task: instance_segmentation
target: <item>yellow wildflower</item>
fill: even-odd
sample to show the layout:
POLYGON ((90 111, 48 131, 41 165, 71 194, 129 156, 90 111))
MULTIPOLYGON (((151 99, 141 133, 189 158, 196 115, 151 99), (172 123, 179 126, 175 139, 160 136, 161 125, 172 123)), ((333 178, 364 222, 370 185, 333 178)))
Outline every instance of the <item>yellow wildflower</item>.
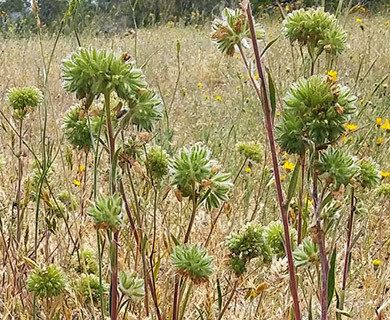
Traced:
POLYGON ((335 70, 330 70, 327 72, 328 78, 328 80, 333 83, 337 82, 338 80, 338 72, 335 70))
POLYGON ((237 54, 233 57, 238 60, 242 57, 238 54, 237 54))
POLYGON ((281 177, 281 181, 284 181, 286 177, 285 175, 281 175, 280 179, 281 177))
POLYGON ((198 85, 197 85, 199 89, 203 89, 203 84, 202 83, 198 83, 198 85))
POLYGON ((80 173, 85 171, 85 165, 80 165, 78 169, 78 170, 80 173))
POLYGON ((383 121, 384 120, 380 117, 376 118, 376 121, 375 121, 377 125, 380 125, 378 126, 382 125, 383 121))
POLYGON ((390 172, 386 171, 380 171, 380 176, 381 174, 382 178, 386 178, 390 176, 390 172))
POLYGON ((356 22, 359 23, 363 23, 363 19, 361 18, 356 18, 356 22))
POLYGON ((388 119, 386 119, 384 124, 381 125, 380 128, 386 130, 390 130, 390 120, 388 119))
POLYGON ((377 145, 381 145, 383 143, 383 139, 384 138, 380 137, 378 138, 377 139, 377 145))
POLYGON ((280 111, 278 111, 274 114, 278 117, 281 115, 280 111))
POLYGON ((347 136, 344 134, 342 137, 342 141, 345 142, 347 141, 347 136))
POLYGON ((205 99, 209 99, 211 97, 207 94, 204 95, 205 99))
POLYGON ((257 72, 254 76, 254 79, 257 80, 259 79, 259 75, 257 72))
POLYGON ((75 179, 74 178, 73 182, 76 187, 80 186, 81 184, 81 182, 79 180, 75 179))
POLYGON ((353 131, 357 129, 358 128, 357 125, 353 124, 352 124, 347 123, 343 125, 350 131, 353 131))
POLYGON ((217 96, 215 97, 216 101, 222 101, 222 97, 221 96, 217 96))
POLYGON ((251 169, 252 168, 248 167, 246 168, 245 169, 246 174, 247 173, 251 173, 251 169))
POLYGON ((289 171, 294 170, 295 166, 296 165, 292 162, 289 162, 287 159, 284 163, 283 167, 287 170, 289 171))
POLYGON ((372 262, 374 266, 374 267, 378 267, 382 265, 382 261, 378 259, 374 259, 372 262))

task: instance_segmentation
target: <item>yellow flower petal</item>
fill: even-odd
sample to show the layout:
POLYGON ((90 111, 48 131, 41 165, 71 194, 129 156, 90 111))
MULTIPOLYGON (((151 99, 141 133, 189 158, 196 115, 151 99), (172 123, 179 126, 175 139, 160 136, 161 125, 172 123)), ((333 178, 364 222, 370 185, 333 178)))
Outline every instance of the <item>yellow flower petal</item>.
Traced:
POLYGON ((292 162, 290 162, 286 160, 283 165, 284 168, 289 171, 294 170, 295 166, 296 165, 292 162))
POLYGON ((337 82, 338 80, 338 72, 335 70, 329 70, 327 73, 329 81, 333 83, 337 82))
POLYGON ((81 184, 81 182, 79 180, 75 179, 74 178, 73 182, 75 186, 80 186, 81 184))

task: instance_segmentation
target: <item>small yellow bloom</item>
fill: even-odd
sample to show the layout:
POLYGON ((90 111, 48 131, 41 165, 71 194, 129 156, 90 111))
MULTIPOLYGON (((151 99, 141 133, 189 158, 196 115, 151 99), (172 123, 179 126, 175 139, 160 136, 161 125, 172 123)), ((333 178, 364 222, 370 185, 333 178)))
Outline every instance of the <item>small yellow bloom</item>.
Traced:
POLYGON ((241 89, 242 86, 241 85, 237 85, 236 88, 237 89, 241 89))
POLYGON ((329 70, 327 73, 329 81, 333 83, 337 82, 338 80, 338 72, 335 70, 329 70))
POLYGON ((91 18, 91 17, 88 13, 86 16, 87 19, 91 18))
POLYGON ((217 96, 215 97, 216 101, 222 101, 222 97, 221 96, 217 96))
POLYGON ((307 202, 309 207, 311 207, 313 205, 313 201, 310 199, 308 199, 307 202))
POLYGON ((342 141, 345 142, 347 141, 347 136, 344 134, 342 137, 342 141))
POLYGON ((347 123, 343 125, 350 131, 353 131, 357 129, 358 128, 357 125, 353 124, 352 124, 347 123))
POLYGON ((251 169, 252 168, 248 167, 246 168, 245 169, 246 174, 247 173, 251 173, 251 169))
POLYGON ((382 125, 383 121, 384 120, 380 117, 376 118, 376 121, 375 121, 377 125, 382 125))
POLYGON ((197 85, 199 89, 203 89, 203 84, 202 83, 198 83, 198 85, 197 85))
POLYGON ((380 176, 381 174, 382 178, 386 178, 390 176, 390 172, 386 171, 380 171, 380 176))
POLYGON ((292 162, 289 162, 287 159, 284 163, 283 167, 287 170, 289 171, 294 170, 295 166, 296 165, 292 162))
POLYGON ((281 181, 284 181, 286 177, 285 175, 281 175, 281 181))
POLYGON ((81 182, 79 180, 75 179, 74 178, 73 182, 76 187, 80 186, 81 184, 81 182))
POLYGON ((390 120, 388 119, 386 119, 384 124, 381 125, 380 128, 385 130, 389 130, 390 132, 390 120))
POLYGON ((254 76, 254 79, 257 80, 259 79, 259 74, 256 73, 254 76))
POLYGON ((205 99, 209 99, 211 97, 207 94, 204 95, 205 99))
POLYGON ((237 54, 233 57, 238 60, 242 57, 241 56, 237 54))
POLYGON ((378 259, 373 260, 372 262, 374 266, 374 267, 378 267, 382 265, 382 261, 378 259))
POLYGON ((290 7, 287 5, 285 8, 286 12, 289 12, 290 11, 290 7))
POLYGON ((280 111, 278 111, 274 114, 278 117, 281 115, 280 111))
POLYGON ((78 169, 78 170, 80 173, 85 171, 85 165, 80 165, 78 169))
POLYGON ((384 138, 380 137, 378 138, 377 139, 377 145, 381 145, 383 143, 383 139, 384 138))
POLYGON ((356 22, 359 23, 363 23, 363 19, 361 18, 356 18, 356 22))

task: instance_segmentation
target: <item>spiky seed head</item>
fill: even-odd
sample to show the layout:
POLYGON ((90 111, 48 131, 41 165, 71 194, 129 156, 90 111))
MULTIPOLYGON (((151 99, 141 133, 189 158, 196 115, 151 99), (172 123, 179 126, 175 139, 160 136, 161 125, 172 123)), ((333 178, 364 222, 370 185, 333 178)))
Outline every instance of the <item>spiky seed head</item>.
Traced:
POLYGON ((255 258, 260 257, 266 262, 270 261, 270 250, 265 242, 263 233, 265 229, 260 225, 253 223, 245 225, 245 227, 237 233, 233 233, 228 236, 225 242, 227 247, 233 255, 241 258, 246 261, 255 258))
POLYGON ((114 195, 106 197, 102 195, 98 197, 95 203, 88 208, 88 214, 93 220, 97 229, 110 229, 111 231, 115 231, 119 229, 122 223, 122 197, 118 194, 114 194, 114 195))
POLYGON ((296 267, 300 267, 308 265, 317 265, 319 261, 319 256, 318 245, 312 241, 312 239, 308 237, 308 238, 303 239, 302 243, 299 245, 293 253, 294 263, 296 267))
POLYGON ((371 159, 364 159, 359 162, 359 168, 360 168, 358 176, 357 174, 357 179, 362 186, 362 187, 367 188, 371 188, 376 186, 380 184, 381 178, 380 171, 379 171, 377 163, 376 163, 371 159))
POLYGON ((341 54, 344 50, 347 37, 346 33, 339 23, 337 19, 334 15, 325 12, 323 8, 312 8, 296 10, 288 14, 286 18, 283 22, 282 34, 291 42, 297 41, 301 46, 307 46, 309 52, 314 58, 318 56, 324 51, 333 55, 341 54))
POLYGON ((61 295, 64 292, 67 280, 65 275, 61 269, 53 264, 46 267, 38 267, 31 272, 28 277, 27 282, 27 289, 38 297, 45 298, 53 297, 61 295))
POLYGON ((146 166, 149 173, 152 177, 153 179, 157 180, 161 180, 168 172, 168 167, 169 163, 168 156, 165 150, 158 146, 153 146, 147 153, 145 161, 146 166))
MULTIPOLYGON (((247 15, 242 10, 234 10, 227 8, 225 8, 222 13, 222 18, 213 20, 211 38, 216 44, 220 52, 225 53, 230 56, 234 55, 236 45, 237 46, 246 46, 246 39, 250 37, 250 30, 247 15)), ((256 36, 258 40, 263 39, 265 34, 264 30, 257 22, 255 25, 256 36)))
POLYGON ((133 64, 126 61, 120 57, 116 57, 112 52, 103 50, 89 49, 81 48, 70 56, 70 58, 63 61, 62 66, 62 72, 63 86, 66 91, 74 93, 78 99, 86 98, 89 106, 99 94, 115 92, 121 98, 126 100, 139 90, 147 87, 145 77, 141 70, 136 68, 133 64))
POLYGON ((38 89, 34 87, 25 87, 23 88, 13 88, 8 91, 8 99, 10 104, 13 109, 14 117, 21 120, 25 117, 29 110, 29 109, 33 110, 40 104, 43 98, 42 92, 38 89))
MULTIPOLYGON (((273 221, 266 226, 264 230, 264 236, 266 244, 269 246, 273 254, 279 258, 283 258, 286 254, 285 249, 285 242, 284 229, 283 225, 281 221, 273 221)), ((296 241, 296 234, 295 229, 289 227, 291 242, 293 245, 296 241)))
POLYGON ((91 136, 90 125, 88 123, 88 119, 85 111, 83 107, 79 105, 77 105, 69 109, 68 109, 64 116, 63 124, 62 128, 66 139, 72 146, 80 150, 82 149, 89 150, 91 147, 91 136))
POLYGON ((137 277, 135 275, 128 271, 121 271, 119 274, 119 288, 123 294, 133 299, 142 297, 145 295, 144 286, 144 280, 137 277))
POLYGON ((348 88, 335 84, 329 83, 325 77, 317 76, 313 76, 308 79, 301 79, 290 87, 285 98, 285 112, 281 121, 277 124, 276 133, 276 138, 281 147, 290 153, 297 153, 301 154, 311 145, 320 145, 334 142, 342 136, 346 129, 344 124, 349 120, 351 115, 356 111, 356 97, 352 94, 348 88))
MULTIPOLYGON (((98 302, 100 298, 100 281, 99 277, 94 274, 82 274, 80 278, 76 280, 75 284, 75 288, 79 296, 87 302, 89 302, 92 297, 92 302, 98 302)), ((102 290, 104 295, 108 293, 109 286, 103 279, 102 284, 102 290)))
POLYGON ((174 267, 179 274, 192 280, 196 283, 201 283, 207 281, 211 275, 213 271, 213 258, 207 254, 206 249, 201 248, 195 245, 179 245, 175 247, 171 256, 171 260, 174 267))
POLYGON ((255 162, 259 163, 262 161, 263 155, 264 152, 262 147, 259 143, 255 142, 244 142, 237 144, 237 149, 239 152, 241 154, 246 158, 255 162))

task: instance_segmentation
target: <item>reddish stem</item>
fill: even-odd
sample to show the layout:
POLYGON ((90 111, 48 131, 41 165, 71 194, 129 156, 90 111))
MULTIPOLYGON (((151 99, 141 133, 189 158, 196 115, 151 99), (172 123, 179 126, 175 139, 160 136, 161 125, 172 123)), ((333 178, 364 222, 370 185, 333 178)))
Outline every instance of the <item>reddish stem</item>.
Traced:
POLYGON ((292 250, 287 211, 284 205, 282 186, 281 182, 276 148, 274 136, 274 130, 268 92, 264 73, 259 51, 255 29, 250 5, 248 2, 247 13, 251 34, 252 44, 261 85, 262 102, 265 118, 265 127, 270 148, 276 186, 278 199, 284 231, 286 249, 286 253, 288 261, 289 273, 291 285, 290 287, 294 305, 295 320, 300 320, 302 319, 301 315, 295 271, 292 253, 292 250))

